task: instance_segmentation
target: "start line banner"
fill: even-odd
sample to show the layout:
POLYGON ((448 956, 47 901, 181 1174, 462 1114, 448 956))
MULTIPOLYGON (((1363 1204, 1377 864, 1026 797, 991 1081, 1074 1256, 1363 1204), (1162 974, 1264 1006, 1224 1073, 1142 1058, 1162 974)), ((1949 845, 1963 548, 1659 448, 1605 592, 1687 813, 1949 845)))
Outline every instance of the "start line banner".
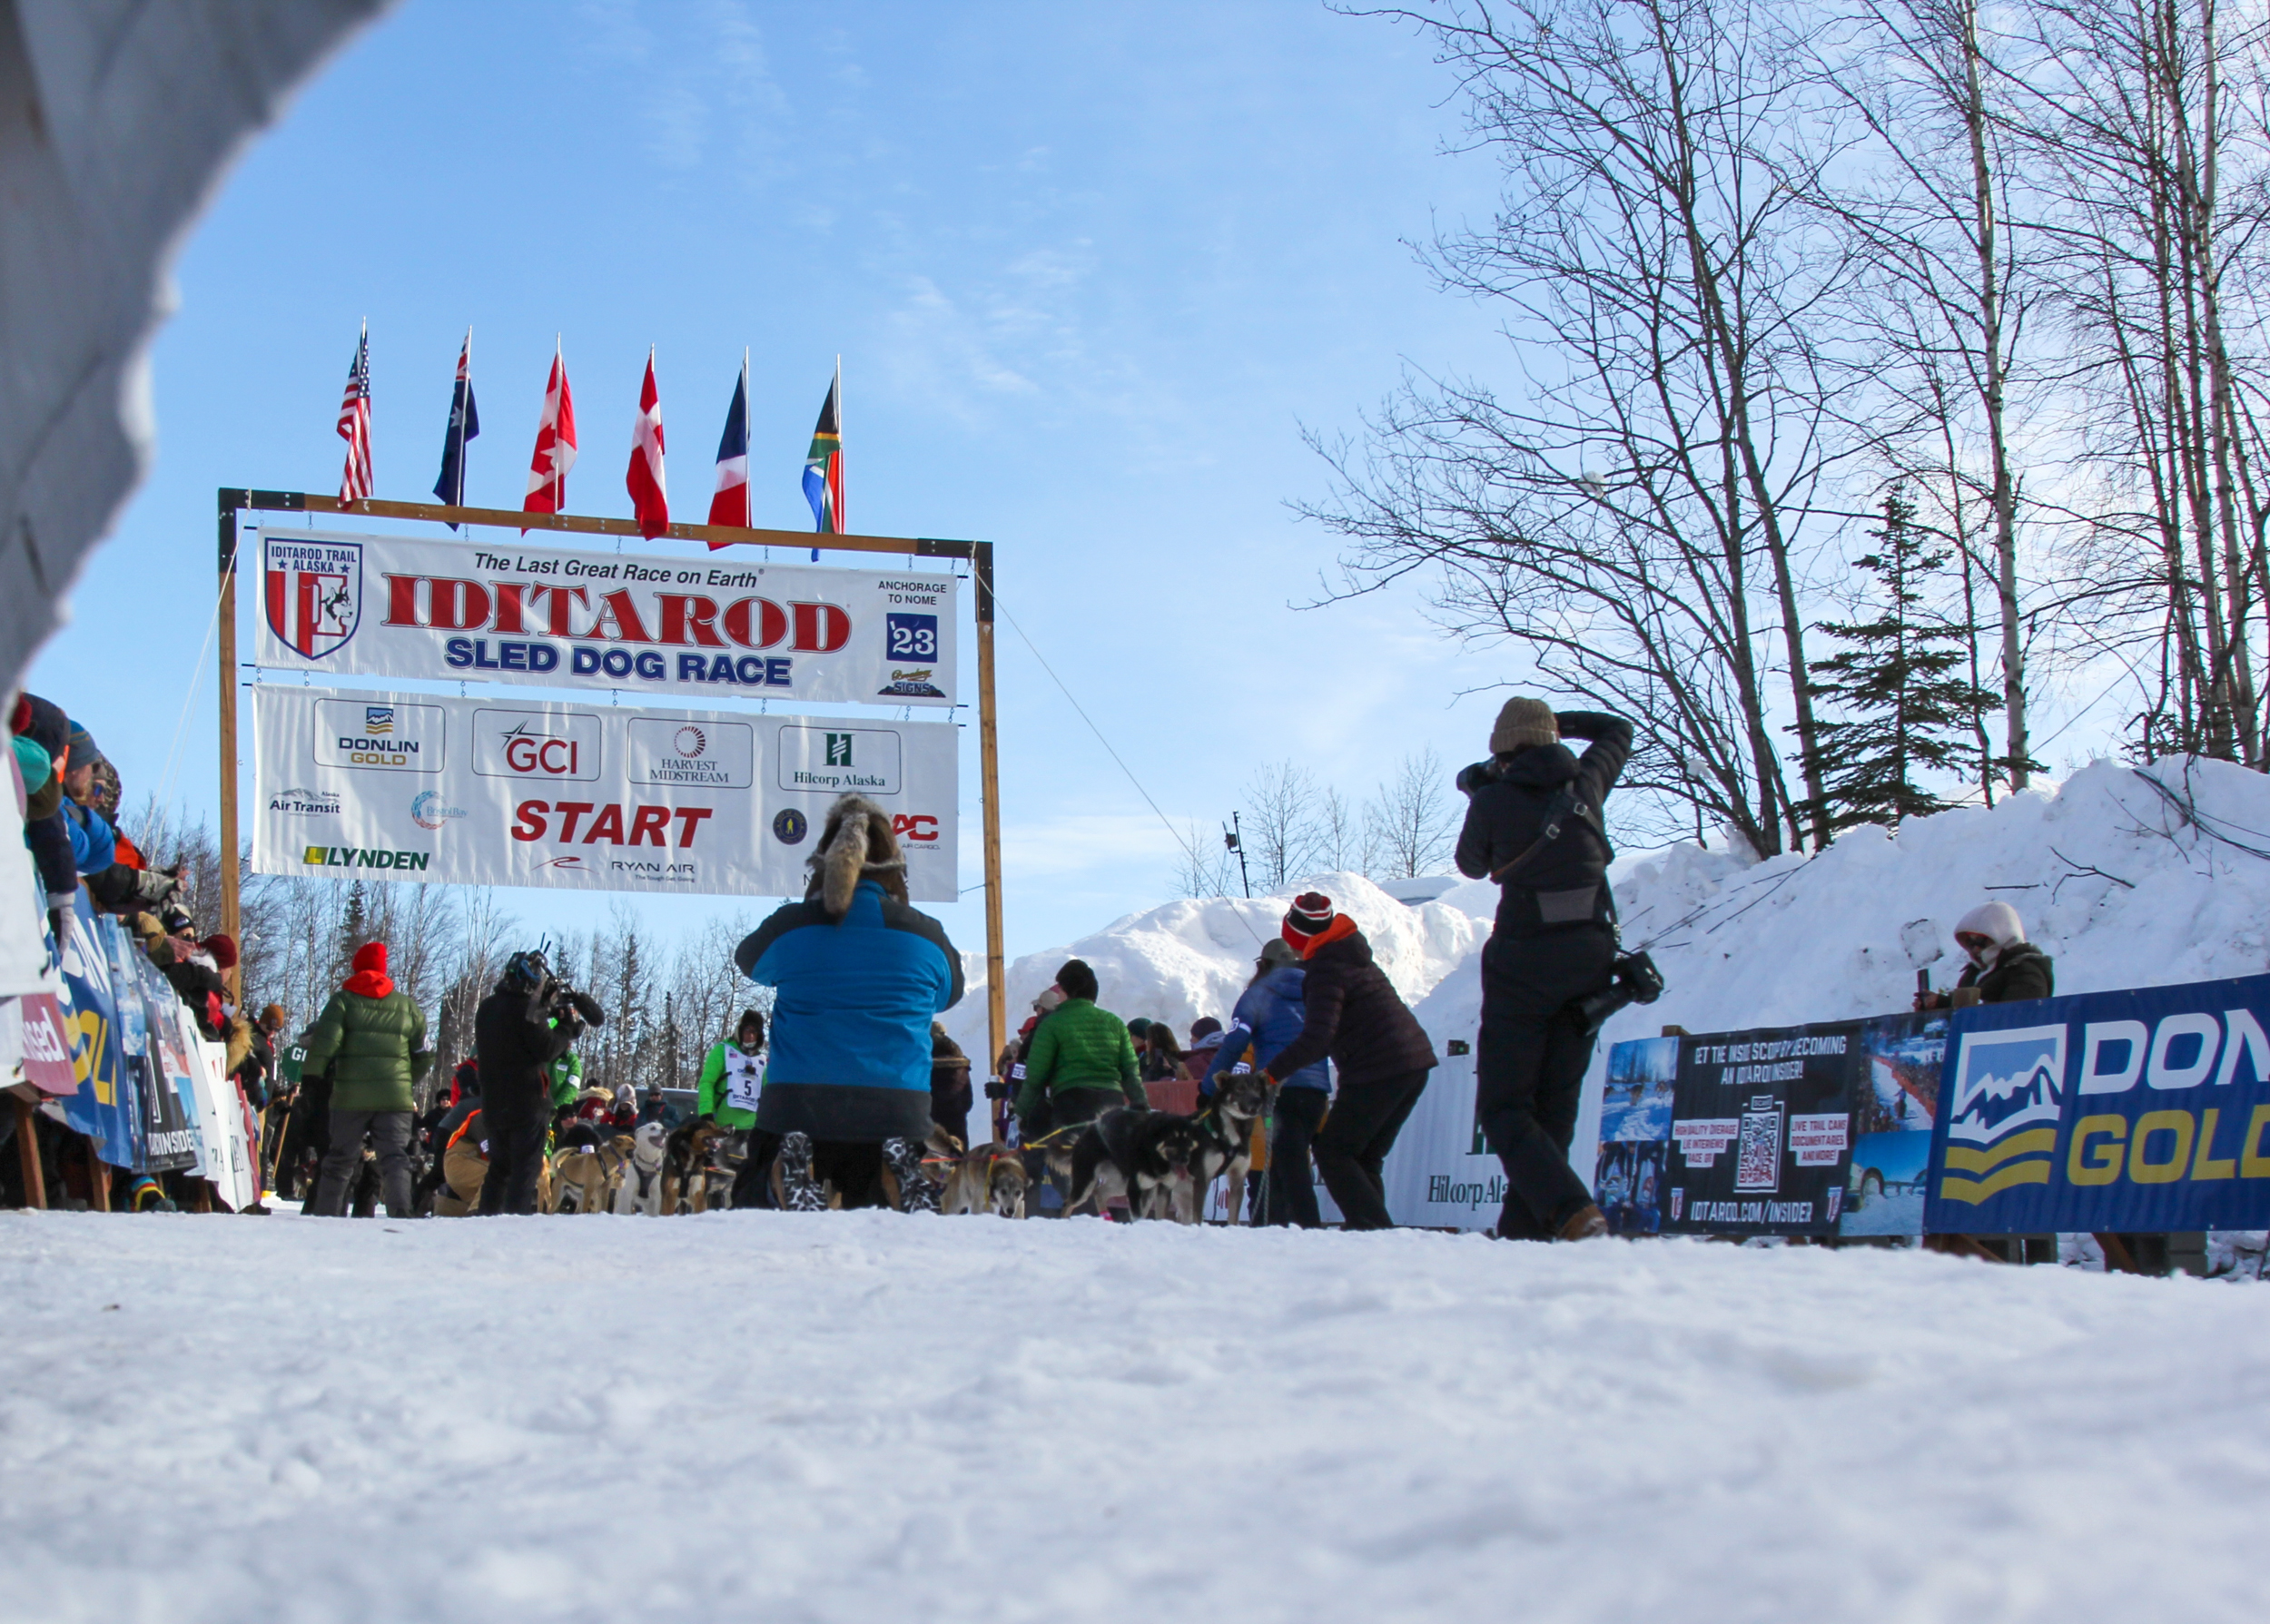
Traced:
POLYGON ((300 673, 533 684, 547 687, 871 704, 951 706, 954 702, 957 579, 951 574, 754 563, 732 556, 705 559, 276 528, 261 532, 262 625, 256 658, 261 666, 300 673))
POLYGON ((891 813, 916 902, 957 899, 958 732, 954 725, 708 712, 259 685, 252 690, 256 753, 253 868, 257 873, 690 894, 801 896, 827 810, 842 792, 858 792, 891 813))

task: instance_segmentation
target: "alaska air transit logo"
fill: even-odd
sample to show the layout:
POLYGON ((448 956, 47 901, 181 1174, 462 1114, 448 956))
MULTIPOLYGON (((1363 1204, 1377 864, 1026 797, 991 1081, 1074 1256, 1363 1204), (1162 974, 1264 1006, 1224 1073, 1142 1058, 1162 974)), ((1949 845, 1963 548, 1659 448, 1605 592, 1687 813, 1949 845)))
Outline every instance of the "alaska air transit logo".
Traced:
POLYGON ((360 543, 281 540, 271 537, 264 545, 264 608, 268 625, 278 639, 306 659, 321 660, 350 643, 359 626, 362 597, 362 548, 360 543))

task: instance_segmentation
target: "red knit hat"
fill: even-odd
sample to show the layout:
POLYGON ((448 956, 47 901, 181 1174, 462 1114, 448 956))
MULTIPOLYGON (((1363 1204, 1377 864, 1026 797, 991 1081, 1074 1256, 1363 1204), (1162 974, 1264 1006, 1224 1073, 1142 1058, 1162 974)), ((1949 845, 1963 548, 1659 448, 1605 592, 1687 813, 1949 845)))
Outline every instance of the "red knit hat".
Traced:
POLYGON ((358 949, 351 959, 351 969, 357 972, 372 971, 382 976, 388 974, 388 949, 383 941, 370 941, 358 949))
POLYGON ((1337 916, 1331 898, 1320 892, 1311 891, 1301 894, 1295 899, 1283 921, 1282 935, 1288 944, 1297 949, 1306 949, 1313 939, 1329 928, 1337 916))
POLYGON ((203 939, 200 945, 212 959, 216 967, 224 972, 236 967, 241 957, 236 942, 228 934, 217 932, 203 939))

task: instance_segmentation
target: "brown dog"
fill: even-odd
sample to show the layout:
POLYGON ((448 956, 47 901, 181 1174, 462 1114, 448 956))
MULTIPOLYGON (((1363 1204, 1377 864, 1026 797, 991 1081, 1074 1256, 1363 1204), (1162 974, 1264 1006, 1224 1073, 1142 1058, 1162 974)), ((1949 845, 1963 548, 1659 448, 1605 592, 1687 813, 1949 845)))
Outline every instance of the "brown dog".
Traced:
POLYGON ((670 1132, 665 1150, 659 1211, 663 1216, 701 1212, 710 1206, 715 1148, 725 1138, 727 1131, 711 1120, 696 1118, 670 1132))
POLYGON ((943 1129, 934 1130, 928 1148, 934 1176, 944 1185, 939 1209, 943 1216, 988 1214, 1019 1220, 1024 1217, 1028 1177, 1020 1152, 997 1141, 962 1151, 943 1129))

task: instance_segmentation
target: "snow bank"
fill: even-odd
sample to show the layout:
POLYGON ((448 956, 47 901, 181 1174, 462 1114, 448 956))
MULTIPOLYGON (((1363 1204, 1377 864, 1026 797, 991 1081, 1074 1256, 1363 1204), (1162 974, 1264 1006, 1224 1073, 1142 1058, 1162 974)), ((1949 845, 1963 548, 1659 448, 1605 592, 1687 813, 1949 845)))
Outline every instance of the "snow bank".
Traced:
MULTIPOLYGON (((1123 1017, 1166 1019, 1184 1041, 1194 1020, 1207 1014, 1226 1020, 1249 979, 1262 943, 1278 932, 1288 899, 1301 890, 1322 889, 1363 928, 1385 972, 1406 999, 1416 1000, 1479 948, 1487 934, 1487 920, 1456 900, 1474 889, 1464 885, 1444 900, 1406 906, 1359 874, 1318 875, 1270 898, 1179 900, 1129 916, 1071 945, 1020 957, 1009 966, 1008 1003, 1012 1031, 1030 1014, 1030 1005, 1068 958, 1084 959, 1098 973, 1100 1004, 1123 1017)), ((945 1019, 949 1031, 972 1058, 987 1055, 985 962, 981 954, 963 956, 969 992, 945 1019)))
POLYGON ((2270 1293, 1890 1254, 1652 1243, 1546 1248, 1456 1237, 751 1213, 676 1220, 344 1221, 5 1214, 0 1228, 0 1596, 47 1624, 557 1620, 1060 1621, 1154 1611, 1257 1623, 1505 1618, 1615 1622, 1679 1612, 1715 1620, 2249 1618, 2259 1613, 2259 1486, 2270 1474, 2270 1376, 2242 1353, 2270 1341, 2270 1293))

